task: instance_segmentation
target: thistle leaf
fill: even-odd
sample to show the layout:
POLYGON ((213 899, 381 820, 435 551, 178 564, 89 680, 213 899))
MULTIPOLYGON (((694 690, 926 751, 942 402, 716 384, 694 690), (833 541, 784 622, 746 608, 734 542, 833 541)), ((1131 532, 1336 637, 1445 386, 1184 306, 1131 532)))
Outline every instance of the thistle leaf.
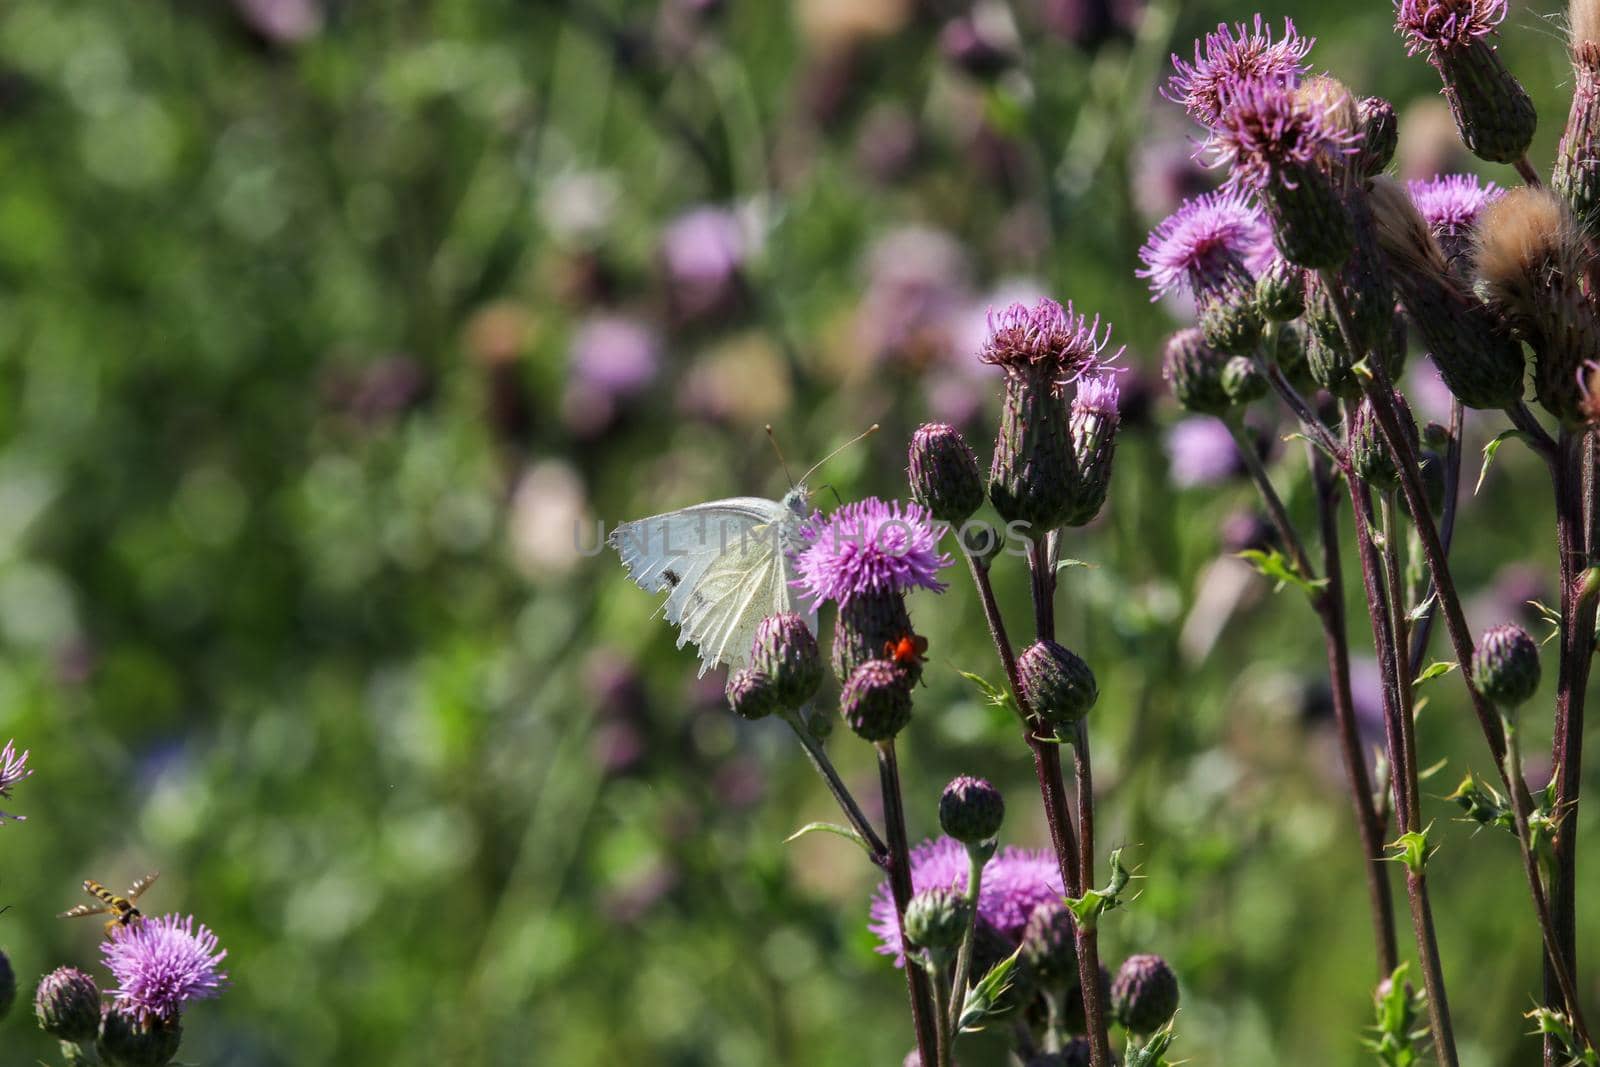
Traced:
POLYGON ((808 834, 815 832, 824 832, 843 837, 856 843, 868 856, 872 856, 872 851, 865 840, 854 829, 837 824, 827 822, 817 821, 805 825, 785 839, 785 843, 790 843, 808 834))
POLYGON ((1483 462, 1472 494, 1477 495, 1484 482, 1490 466, 1501 445, 1508 439, 1515 437, 1526 439, 1526 435, 1522 431, 1515 429, 1508 429, 1499 434, 1488 442, 1483 449, 1483 462))
POLYGON ((1422 671, 1413 681, 1413 686, 1419 686, 1428 681, 1445 675, 1455 670, 1457 666, 1456 662, 1436 661, 1422 671))
POLYGON ((1289 560, 1278 549, 1265 550, 1250 549, 1238 553, 1236 557, 1246 561, 1261 575, 1276 582, 1276 591, 1287 585, 1292 585, 1309 595, 1313 595, 1327 586, 1327 578, 1312 580, 1301 574, 1289 560))
POLYGON ((958 1032, 978 1032, 982 1030, 986 1021, 995 1013, 1002 1000, 1011 987, 1021 951, 1020 946, 1016 951, 993 967, 966 992, 958 1023, 958 1032))

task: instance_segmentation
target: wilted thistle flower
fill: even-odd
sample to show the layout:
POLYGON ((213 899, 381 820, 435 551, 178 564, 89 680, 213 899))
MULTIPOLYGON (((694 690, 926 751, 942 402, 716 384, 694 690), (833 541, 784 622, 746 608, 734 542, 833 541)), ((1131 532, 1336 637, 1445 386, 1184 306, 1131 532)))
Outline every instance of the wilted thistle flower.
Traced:
POLYGON ((823 666, 816 638, 805 620, 797 613, 785 612, 765 617, 758 623, 748 664, 771 680, 774 698, 781 710, 795 710, 814 696, 823 679, 823 666))
POLYGON ((1034 982, 1045 989, 1059 989, 1077 981, 1076 921, 1070 909, 1058 898, 1039 903, 1030 915, 1022 935, 1020 961, 1026 965, 1034 982))
POLYGON ((82 971, 71 967, 60 967, 40 979, 35 998, 35 1014, 40 1027, 46 1032, 64 1041, 79 1042, 94 1039, 99 1028, 101 1015, 101 999, 99 990, 92 978, 82 971))
POLYGON ((1421 336, 1445 384, 1462 403, 1472 408, 1495 409, 1516 405, 1523 395, 1524 359, 1521 344, 1512 337, 1501 320, 1466 288, 1460 273, 1450 268, 1434 233, 1443 233, 1451 240, 1468 241, 1475 216, 1491 198, 1473 181, 1446 179, 1411 184, 1410 197, 1389 179, 1373 181, 1369 200, 1377 222, 1379 245, 1394 268, 1390 273, 1397 294, 1421 336))
POLYGON ((782 709, 773 679, 763 671, 748 666, 734 669, 728 676, 725 691, 725 695, 731 709, 742 718, 752 721, 760 720, 782 709))
POLYGON ((1359 127, 1361 131, 1361 145, 1357 163, 1360 174, 1364 177, 1373 177, 1385 171, 1395 156, 1399 138, 1399 122, 1394 105, 1386 99, 1379 97, 1367 97, 1360 100, 1358 106, 1359 127))
POLYGON ((1426 53, 1443 81, 1445 93, 1464 143, 1475 154, 1489 162, 1514 163, 1525 155, 1537 127, 1537 113, 1525 89, 1505 66, 1496 49, 1487 40, 1506 15, 1507 0, 1397 0, 1396 27, 1406 40, 1408 54, 1426 53))
POLYGON ((1475 175, 1451 174, 1424 180, 1413 180, 1406 183, 1406 190, 1425 223, 1449 263, 1453 265, 1469 253, 1475 229, 1483 209, 1503 195, 1504 190, 1493 182, 1481 182, 1475 175))
MULTIPOLYGON (((994 935, 1010 945, 1005 954, 1015 949, 1027 920, 1037 906, 1047 900, 1060 899, 1064 890, 1053 853, 1009 847, 1001 849, 985 864, 978 905, 979 926, 992 930, 994 935)), ((913 892, 937 888, 965 891, 970 863, 966 846, 952 838, 943 837, 922 843, 911 850, 910 861, 913 892)), ((883 881, 872 896, 869 927, 880 943, 878 951, 903 962, 897 917, 889 882, 883 881)))
POLYGON ((946 887, 937 887, 916 893, 908 904, 904 920, 906 940, 912 947, 928 951, 935 959, 946 958, 959 946, 968 925, 968 906, 963 894, 946 887))
POLYGON ((1228 91, 1212 142, 1215 162, 1232 167, 1231 182, 1258 193, 1272 226, 1276 246, 1286 260, 1313 269, 1339 266, 1349 254, 1353 239, 1349 217, 1327 168, 1330 160, 1357 152, 1361 135, 1349 123, 1331 115, 1322 101, 1304 96, 1285 81, 1245 84, 1228 91))
POLYGON ((1083 718, 1098 700, 1098 689, 1092 670, 1080 657, 1057 642, 1043 639, 1030 646, 1017 658, 1017 668, 1022 694, 1032 712, 1042 722, 1053 727, 1071 726, 1083 718))
POLYGON ((96 1048, 102 1061, 114 1067, 162 1067, 171 1062, 181 1045, 182 1028, 179 1016, 175 1013, 170 1017, 141 1013, 123 1004, 116 1003, 103 1005, 96 1048))
POLYGON ((119 984, 111 994, 117 1004, 141 1016, 175 1019, 183 1005, 192 1000, 218 997, 228 977, 219 967, 228 952, 220 949, 215 934, 190 916, 171 914, 116 928, 101 946, 102 960, 119 984))
POLYGON ((1140 251, 1143 266, 1136 274, 1147 279, 1156 298, 1183 284, 1196 296, 1200 326, 1210 346, 1231 355, 1251 352, 1262 335, 1262 317, 1254 299, 1255 281, 1246 263, 1270 242, 1270 231, 1260 211, 1243 189, 1224 189, 1188 201, 1155 228, 1140 251))
POLYGON ((1472 659, 1474 681, 1483 695, 1505 711, 1512 711, 1531 698, 1537 690, 1541 674, 1538 645, 1524 629, 1514 624, 1504 624, 1487 629, 1479 640, 1472 659))
MULTIPOLYGON (((796 587, 819 603, 833 599, 839 606, 832 652, 833 668, 843 683, 860 663, 887 655, 913 634, 903 595, 914 587, 942 591, 945 587, 937 578, 938 571, 952 562, 951 556, 937 552, 938 532, 922 507, 870 498, 840 507, 824 520, 806 523, 800 532, 804 546, 796 557, 796 587)), ((920 661, 906 662, 914 683, 920 676, 920 661)))
MULTIPOLYGON (((9 740, 0 751, 0 798, 10 799, 15 785, 32 774, 33 770, 26 766, 29 756, 29 750, 24 750, 19 754, 16 750, 14 740, 9 740)), ((17 821, 25 821, 25 817, 0 811, 0 825, 8 818, 17 821)))
POLYGON ((1003 822, 1005 811, 1004 801, 1000 791, 986 780, 969 776, 961 776, 952 780, 942 792, 939 804, 939 817, 941 827, 947 835, 965 844, 978 844, 995 837, 1003 822))
POLYGON ((913 499, 935 519, 959 528, 983 505, 984 486, 975 455, 956 428, 942 423, 929 423, 918 428, 913 435, 908 450, 908 479, 913 499))
MULTIPOLYGON (((1349 448, 1351 464, 1359 476, 1375 488, 1386 492, 1394 490, 1398 484, 1398 472, 1369 399, 1363 396, 1351 420, 1349 448)), ((1415 421, 1403 396, 1397 391, 1392 394, 1402 430, 1409 439, 1414 454, 1421 446, 1415 421)))
POLYGON ((1572 0, 1569 9, 1569 23, 1571 31, 1571 55, 1574 73, 1573 98, 1551 178, 1551 187, 1565 198, 1581 225, 1591 233, 1600 228, 1600 4, 1593 0, 1572 0))
POLYGON ((911 689, 912 681, 908 670, 891 660, 869 659, 857 666, 844 682, 840 700, 841 714, 854 733, 865 740, 876 743, 892 740, 910 721, 912 710, 911 689))
POLYGON ((1479 225, 1475 266, 1481 295, 1533 349, 1535 394, 1542 407, 1569 426, 1582 421, 1582 391, 1577 377, 1586 363, 1600 358, 1600 324, 1582 286, 1587 257, 1584 238, 1565 202, 1549 190, 1524 187, 1513 190, 1484 209, 1479 225))
POLYGON ((1208 345, 1199 329, 1190 327, 1176 332, 1168 340, 1164 349, 1162 373, 1179 404, 1190 412, 1223 416, 1233 405, 1233 401, 1223 383, 1223 372, 1229 358, 1208 345))
POLYGON ((1119 409, 1120 391, 1115 377, 1109 373, 1081 379, 1070 409, 1070 431, 1077 468, 1070 508, 1062 521, 1069 526, 1084 526, 1098 515, 1106 499, 1112 474, 1116 437, 1120 419, 1119 409))
POLYGON ((1176 1012, 1179 1001, 1179 988, 1175 974, 1165 960, 1154 954, 1141 954, 1129 958, 1122 964, 1112 985, 1112 1006, 1116 1018, 1133 1033, 1151 1034, 1169 1021, 1176 1012))
POLYGON ((1102 334, 1098 317, 1092 320, 1047 298, 1030 307, 1017 303, 989 316, 989 335, 980 352, 980 359, 1005 370, 1001 422, 992 459, 988 495, 1005 523, 1026 522, 1033 537, 1041 537, 1061 523, 1071 508, 1076 479, 1076 463, 1071 443, 1065 387, 1099 364, 1101 354, 1109 339, 1109 325, 1102 334))
POLYGON ((1215 126, 1225 107, 1225 96, 1242 85, 1259 81, 1292 82, 1310 71, 1306 59, 1315 39, 1298 35, 1292 22, 1286 18, 1282 35, 1274 42, 1272 32, 1258 13, 1251 28, 1240 22, 1231 28, 1226 23, 1219 24, 1216 31, 1196 41, 1193 64, 1176 55, 1171 56, 1175 72, 1162 91, 1167 98, 1184 106, 1191 116, 1208 128, 1215 126))

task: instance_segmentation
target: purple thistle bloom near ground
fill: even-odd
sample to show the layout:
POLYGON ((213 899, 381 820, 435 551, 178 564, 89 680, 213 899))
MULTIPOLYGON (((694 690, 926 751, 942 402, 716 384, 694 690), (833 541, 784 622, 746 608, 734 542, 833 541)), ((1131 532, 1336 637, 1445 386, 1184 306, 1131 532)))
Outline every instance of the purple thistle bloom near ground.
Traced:
POLYGON ((918 587, 941 592, 946 586, 937 580, 937 572, 952 563, 951 555, 938 553, 937 542, 941 531, 922 506, 870 498, 841 506, 825 519, 813 519, 800 529, 805 546, 796 555, 797 578, 792 584, 819 604, 830 599, 842 604, 864 593, 902 593, 918 587))
POLYGON ((1426 180, 1413 180, 1406 183, 1412 200, 1435 237, 1464 238, 1469 237, 1483 208, 1504 195, 1504 190, 1492 182, 1482 182, 1473 174, 1449 174, 1426 180))
MULTIPOLYGON (((1046 900, 1060 899, 1064 891, 1054 856, 1046 851, 1033 851, 1011 846, 1000 850, 985 866, 978 907, 979 916, 1011 943, 1016 944, 1034 908, 1046 900)), ((965 846, 950 837, 943 837, 918 844, 910 853, 913 892, 937 888, 966 889, 969 863, 965 846)), ((879 953, 894 957, 899 967, 904 961, 892 894, 887 881, 880 884, 871 901, 869 928, 880 940, 879 953)))
POLYGON ((1311 104, 1299 98, 1292 83, 1282 80, 1241 84, 1228 93, 1211 142, 1213 165, 1231 167, 1230 183, 1258 190, 1267 187, 1281 172, 1311 167, 1322 155, 1349 155, 1359 150, 1360 133, 1340 129, 1311 104))
POLYGON ((640 321, 621 315, 604 314, 590 317, 581 324, 571 344, 570 358, 573 377, 578 383, 609 397, 631 396, 644 390, 658 375, 661 359, 660 343, 654 332, 640 321))
POLYGON ((1409 56, 1436 49, 1450 49, 1465 46, 1494 32, 1507 13, 1507 0, 1399 0, 1396 4, 1396 27, 1405 37, 1409 56))
POLYGON ((173 1019, 186 1002, 217 997, 228 977, 218 967, 228 952, 220 949, 215 934, 202 924, 196 924, 194 918, 171 914, 155 919, 146 919, 117 929, 101 946, 103 961, 118 982, 112 998, 143 1016, 173 1019))
POLYGON ((1184 202, 1179 209, 1152 230, 1139 255, 1144 265, 1135 275, 1148 280, 1155 300, 1185 283, 1196 294, 1233 260, 1253 267, 1271 255, 1271 227, 1257 205, 1244 189, 1221 189, 1184 202))
MULTIPOLYGON (((14 740, 9 740, 0 751, 0 798, 10 798, 15 785, 32 774, 34 770, 26 766, 29 756, 29 750, 24 750, 19 754, 16 750, 14 740)), ((25 817, 0 811, 0 825, 8 818, 17 821, 25 821, 25 817)))
POLYGON ((1310 71, 1306 59, 1315 39, 1297 35, 1293 22, 1286 19, 1282 36, 1277 41, 1259 13, 1250 28, 1241 22, 1231 28, 1225 23, 1218 25, 1217 30, 1196 42, 1193 64, 1174 54, 1171 59, 1176 72, 1162 91, 1167 98, 1184 106, 1193 117, 1210 129, 1222 114, 1226 97, 1248 83, 1265 80, 1293 82, 1310 71))

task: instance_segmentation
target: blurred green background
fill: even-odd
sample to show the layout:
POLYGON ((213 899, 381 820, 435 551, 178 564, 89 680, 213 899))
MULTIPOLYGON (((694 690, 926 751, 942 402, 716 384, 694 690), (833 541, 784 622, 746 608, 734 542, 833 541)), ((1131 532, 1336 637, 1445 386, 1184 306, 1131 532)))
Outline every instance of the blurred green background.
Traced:
MULTIPOLYGON (((231 991, 188 1012, 182 1061, 194 1064, 896 1065, 910 1044, 902 983, 864 929, 873 871, 837 838, 781 841, 831 803, 779 724, 738 722, 598 539, 615 522, 718 496, 785 488, 761 427, 769 421, 796 469, 876 421, 885 429, 818 475, 844 496, 904 496, 904 440, 927 417, 959 421, 986 455, 997 398, 971 357, 987 305, 1047 292, 1113 322, 1130 404, 1107 515, 1063 550, 1095 565, 1063 576, 1064 637, 1093 664, 1102 851, 1124 844, 1144 874, 1139 901, 1105 925, 1106 956, 1163 952, 1183 977, 1179 1053, 1197 1064, 1356 1063, 1370 1010, 1371 945, 1353 829, 1318 688, 1321 641, 1306 606, 1220 559, 1247 526, 1254 495, 1229 467, 1201 473, 1152 372, 1161 339, 1179 320, 1132 276, 1145 230, 1204 184, 1181 111, 1153 93, 1169 52, 1250 9, 1227 2, 1032 0, 977 6, 934 0, 683 0, 571 3, 494 0, 9 0, 0 10, 0 735, 32 749, 37 772, 6 806, 30 818, 0 831, 0 939, 25 988, 58 963, 96 968, 97 924, 56 922, 86 875, 119 885, 159 868, 148 910, 194 912, 230 949, 231 991)), ((1521 1015, 1537 985, 1536 934, 1509 837, 1473 834, 1436 798, 1435 908, 1466 1064, 1535 1063, 1521 1015)), ((971 591, 954 571, 951 592, 911 603, 935 657, 902 749, 914 839, 936 832, 935 797, 954 772, 990 775, 1011 797, 1007 842, 1045 845, 1025 748, 954 669, 998 674, 971 591)), ((1456 554, 1477 625, 1506 620, 1554 581, 1550 507, 1535 465, 1509 450, 1462 514, 1456 554)), ((1383 0, 1340 6, 1296 1, 1276 10, 1319 39, 1313 63, 1404 106, 1402 170, 1464 166, 1429 67, 1405 57, 1383 0)), ((1534 159, 1546 167, 1565 115, 1570 75, 1549 4, 1513 6, 1502 45, 1545 117, 1534 159)), ((1435 798, 1487 760, 1453 678, 1432 683, 1421 729, 1435 798)), ((55 1055, 21 1004, 0 1027, 0 1062, 22 1065, 55 1055)), ((848 778, 873 793, 870 749, 841 730, 830 744, 848 778)), ((1304 456, 1289 448, 1279 469, 1296 509, 1306 506, 1304 456)), ((1005 608, 1022 618, 1026 593, 1016 566, 999 576, 1005 608)), ((1495 421, 1470 426, 1466 486, 1495 421)), ((979 1040, 963 1062, 1002 1062, 979 1040)))

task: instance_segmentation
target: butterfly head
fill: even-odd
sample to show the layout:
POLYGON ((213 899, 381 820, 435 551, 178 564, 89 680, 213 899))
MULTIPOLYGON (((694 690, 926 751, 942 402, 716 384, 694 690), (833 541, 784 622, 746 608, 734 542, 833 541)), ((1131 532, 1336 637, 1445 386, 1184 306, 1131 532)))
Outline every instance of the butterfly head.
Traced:
POLYGON ((781 502, 785 509, 794 515, 807 519, 811 513, 811 506, 809 500, 811 492, 802 482, 790 489, 784 496, 781 502))

